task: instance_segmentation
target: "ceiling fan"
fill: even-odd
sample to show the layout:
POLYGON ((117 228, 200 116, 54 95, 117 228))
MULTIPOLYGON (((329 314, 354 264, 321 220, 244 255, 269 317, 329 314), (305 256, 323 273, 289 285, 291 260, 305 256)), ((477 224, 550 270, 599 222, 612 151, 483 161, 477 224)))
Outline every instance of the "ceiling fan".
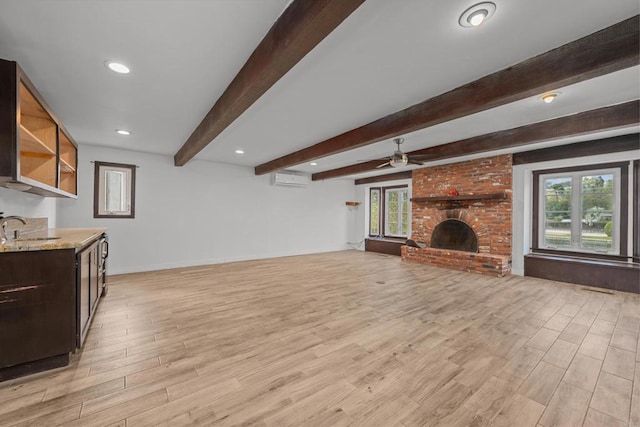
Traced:
POLYGON ((408 164, 424 165, 423 163, 412 158, 408 155, 402 152, 400 148, 400 144, 404 143, 404 138, 396 138, 392 141, 397 145, 397 150, 393 154, 388 161, 376 167, 376 168, 393 167, 397 168, 400 167, 404 167, 408 164))

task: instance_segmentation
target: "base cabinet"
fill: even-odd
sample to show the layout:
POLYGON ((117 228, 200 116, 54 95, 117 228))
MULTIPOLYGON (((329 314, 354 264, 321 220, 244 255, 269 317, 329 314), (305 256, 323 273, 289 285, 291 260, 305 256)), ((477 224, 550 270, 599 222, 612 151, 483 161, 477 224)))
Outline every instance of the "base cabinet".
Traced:
POLYGON ((365 251, 369 251, 391 255, 401 256, 401 247, 405 245, 405 241, 394 241, 375 239, 365 239, 365 251))
POLYGON ((75 288, 75 249, 62 250, 18 252, 4 253, 0 254, 0 330, 0 381, 27 373, 48 369, 69 363, 69 354, 76 349, 75 330, 76 315, 75 288), (2 369, 16 366, 16 369, 2 369))
POLYGON ((76 248, 64 249, 0 253, 0 381, 67 365, 71 354, 83 345, 92 319, 98 305, 100 296, 104 291, 106 264, 103 250, 105 239, 101 236, 76 252, 76 248))
POLYGON ((562 256, 549 254, 533 253, 524 256, 524 275, 557 281, 584 285, 613 290, 640 294, 640 268, 637 263, 633 263, 562 256))

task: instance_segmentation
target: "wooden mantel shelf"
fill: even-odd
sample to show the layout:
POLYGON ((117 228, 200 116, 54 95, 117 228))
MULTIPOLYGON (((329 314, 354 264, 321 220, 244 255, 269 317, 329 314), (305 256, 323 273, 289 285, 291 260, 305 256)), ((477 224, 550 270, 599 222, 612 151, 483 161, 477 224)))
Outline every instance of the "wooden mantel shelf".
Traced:
POLYGON ((418 197, 409 199, 413 202, 437 202, 460 201, 485 200, 494 199, 506 199, 507 197, 506 192, 502 191, 503 192, 484 194, 474 194, 451 196, 418 197))

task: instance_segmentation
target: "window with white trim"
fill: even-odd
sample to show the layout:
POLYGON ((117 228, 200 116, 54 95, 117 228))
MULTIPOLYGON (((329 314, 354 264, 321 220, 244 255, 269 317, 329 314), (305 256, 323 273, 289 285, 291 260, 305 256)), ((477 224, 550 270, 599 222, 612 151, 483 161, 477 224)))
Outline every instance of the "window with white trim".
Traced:
POLYGON ((407 186, 395 186, 391 187, 372 187, 370 190, 369 235, 372 237, 385 237, 404 238, 408 237, 409 230, 410 212, 409 195, 407 186))
POLYGON ((621 167, 610 167, 601 169, 595 169, 556 171, 549 173, 540 172, 538 176, 538 209, 537 240, 539 249, 559 250, 563 251, 617 255, 621 255, 621 179, 621 167))

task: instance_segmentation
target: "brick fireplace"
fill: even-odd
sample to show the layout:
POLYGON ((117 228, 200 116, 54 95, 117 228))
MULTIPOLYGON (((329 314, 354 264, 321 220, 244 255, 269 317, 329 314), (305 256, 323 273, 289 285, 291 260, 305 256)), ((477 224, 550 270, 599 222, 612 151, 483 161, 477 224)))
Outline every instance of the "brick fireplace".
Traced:
POLYGON ((424 248, 402 246, 402 259, 453 269, 499 276, 509 274, 511 267, 512 192, 512 155, 501 155, 457 163, 414 170, 412 176, 412 240, 426 244, 424 248))

